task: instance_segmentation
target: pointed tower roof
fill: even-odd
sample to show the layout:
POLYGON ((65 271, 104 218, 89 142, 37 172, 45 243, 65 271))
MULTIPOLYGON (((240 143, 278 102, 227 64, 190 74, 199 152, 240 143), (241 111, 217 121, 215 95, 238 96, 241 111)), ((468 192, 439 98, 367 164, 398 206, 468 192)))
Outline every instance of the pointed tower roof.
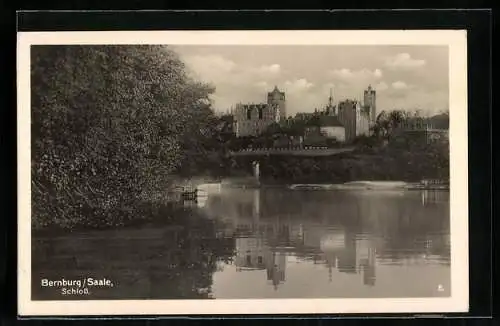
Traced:
POLYGON ((333 106, 333 91, 331 87, 330 89, 330 94, 328 102, 328 106, 331 107, 333 106))
POLYGON ((284 94, 284 92, 279 89, 277 85, 276 84, 273 90, 268 92, 268 94, 267 92, 268 96, 271 96, 275 94, 284 94))

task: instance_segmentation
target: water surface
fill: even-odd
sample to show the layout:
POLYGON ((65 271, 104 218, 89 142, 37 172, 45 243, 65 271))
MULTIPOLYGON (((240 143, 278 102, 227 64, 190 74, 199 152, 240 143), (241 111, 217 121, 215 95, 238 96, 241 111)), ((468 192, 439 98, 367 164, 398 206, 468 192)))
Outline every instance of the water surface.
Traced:
POLYGON ((450 295, 450 249, 449 192, 392 190, 306 191, 282 189, 230 189, 210 186, 198 202, 186 203, 185 208, 163 224, 112 230, 81 232, 50 237, 37 237, 33 239, 32 294, 34 300, 59 299, 188 299, 201 298, 224 299, 273 298, 364 298, 387 297, 437 297, 450 295), (114 286, 91 286, 88 293, 62 294, 63 287, 67 290, 73 286, 41 287, 42 280, 82 280, 89 277, 110 280, 114 286))

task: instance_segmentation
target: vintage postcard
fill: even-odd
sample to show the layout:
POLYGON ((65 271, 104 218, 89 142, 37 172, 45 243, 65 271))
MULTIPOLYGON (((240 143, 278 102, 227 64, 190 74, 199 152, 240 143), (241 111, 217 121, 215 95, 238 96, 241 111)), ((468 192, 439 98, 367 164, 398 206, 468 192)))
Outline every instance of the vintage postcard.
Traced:
POLYGON ((18 35, 18 82, 19 314, 23 316, 115 315, 411 313, 468 312, 468 232, 467 75, 466 30, 370 31, 229 31, 23 32, 18 35))

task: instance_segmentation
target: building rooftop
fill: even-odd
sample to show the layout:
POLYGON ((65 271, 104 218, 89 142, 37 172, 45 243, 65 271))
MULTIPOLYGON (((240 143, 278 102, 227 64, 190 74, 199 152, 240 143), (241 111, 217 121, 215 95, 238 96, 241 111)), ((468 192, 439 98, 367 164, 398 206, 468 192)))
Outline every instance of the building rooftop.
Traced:
POLYGON ((314 115, 314 113, 312 112, 299 112, 294 116, 299 117, 310 117, 314 115))
POLYGON ((273 91, 267 93, 269 94, 278 93, 283 93, 281 94, 285 93, 281 91, 281 89, 280 91, 276 85, 273 90, 273 91))
POLYGON ((266 103, 240 103, 239 106, 247 108, 262 107, 266 107, 270 105, 266 103))

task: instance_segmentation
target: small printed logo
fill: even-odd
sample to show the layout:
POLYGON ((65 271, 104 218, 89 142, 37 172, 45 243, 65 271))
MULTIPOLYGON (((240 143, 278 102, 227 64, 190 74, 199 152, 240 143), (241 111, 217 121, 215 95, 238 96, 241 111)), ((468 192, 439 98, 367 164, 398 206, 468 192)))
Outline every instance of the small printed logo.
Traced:
POLYGON ((439 284, 438 286, 438 290, 439 292, 443 292, 444 290, 444 289, 443 285, 439 284))

